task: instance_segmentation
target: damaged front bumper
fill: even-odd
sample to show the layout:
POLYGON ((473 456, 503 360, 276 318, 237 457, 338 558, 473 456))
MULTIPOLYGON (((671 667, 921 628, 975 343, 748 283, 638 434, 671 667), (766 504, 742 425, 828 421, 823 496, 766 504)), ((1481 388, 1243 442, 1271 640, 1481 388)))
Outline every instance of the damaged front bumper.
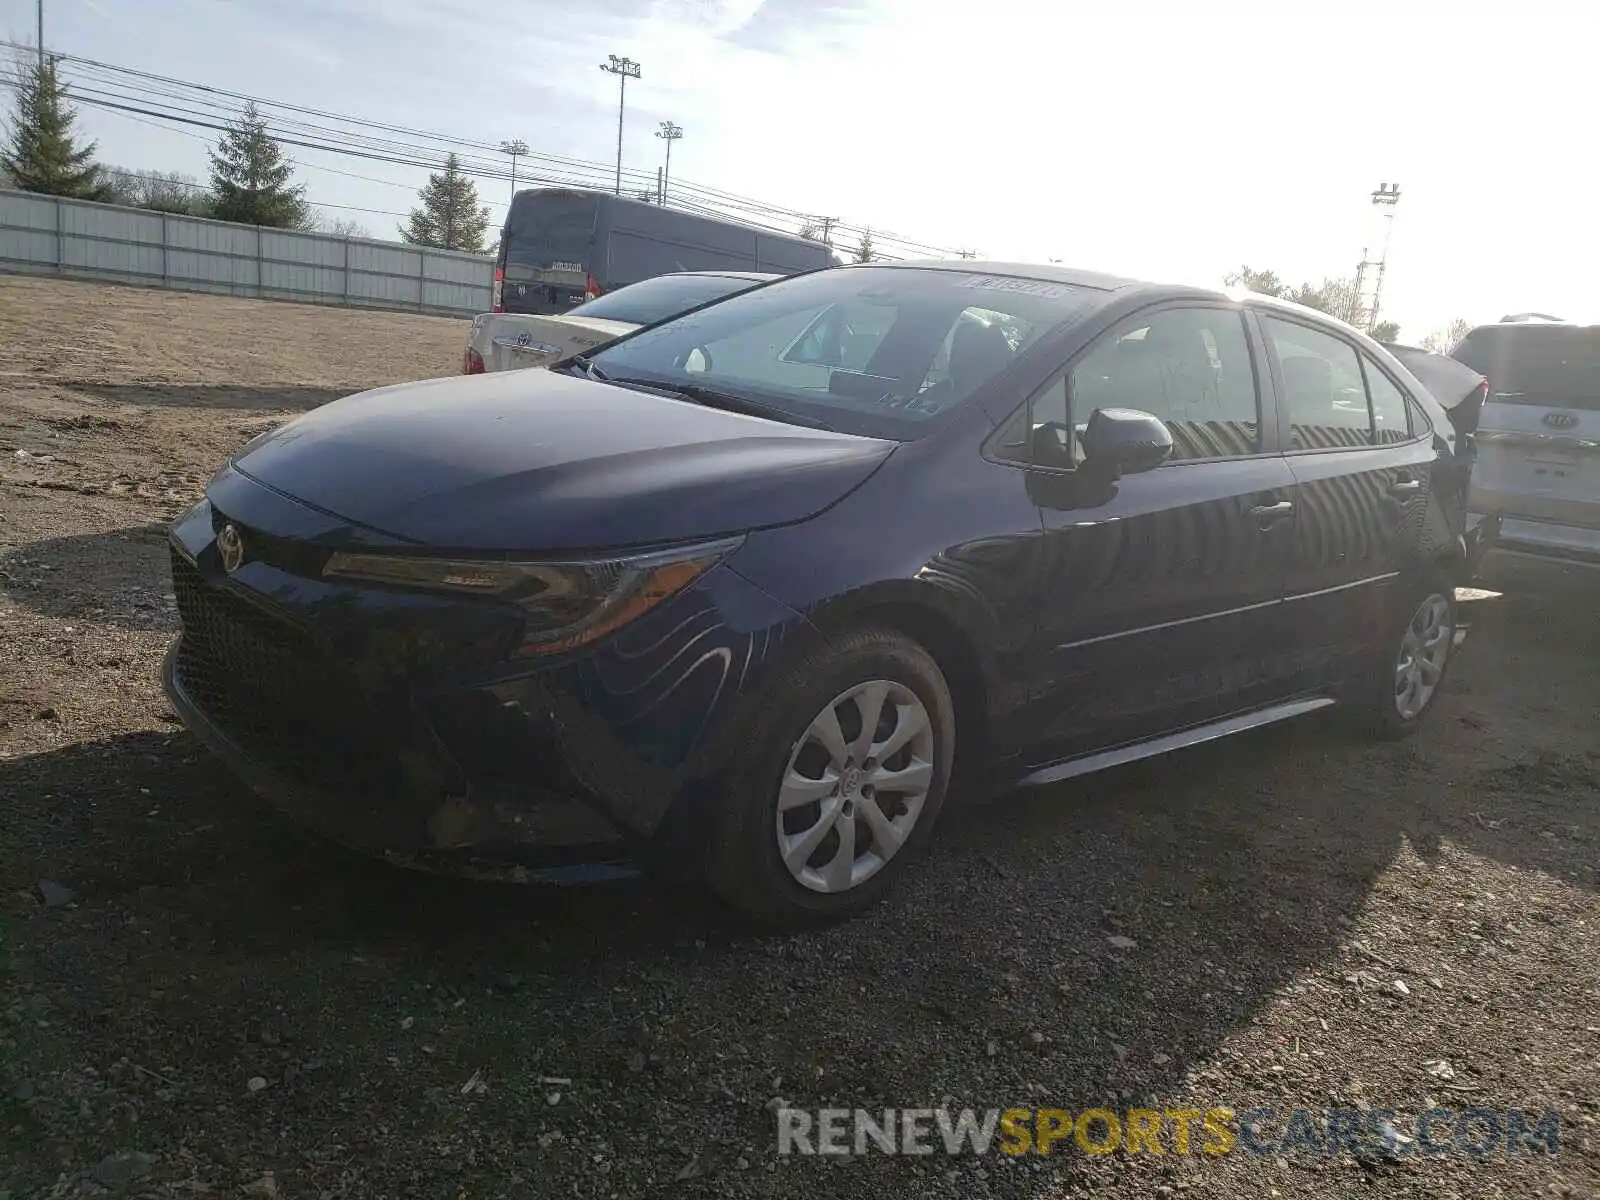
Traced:
POLYGON ((715 799, 707 757, 719 731, 746 701, 799 617, 725 566, 714 569, 650 612, 582 652, 533 665, 514 656, 524 629, 520 612, 505 605, 328 580, 321 566, 335 547, 368 544, 374 536, 226 473, 171 530, 173 588, 183 629, 164 662, 164 685, 179 718, 236 772, 279 809, 335 841, 410 866, 464 875, 563 881, 610 877, 639 863, 673 875, 692 873, 703 843, 706 809, 715 799), (217 535, 228 527, 244 541, 243 560, 224 565, 217 535))
POLYGON ((423 779, 401 780, 345 778, 329 784, 307 778, 292 766, 247 745, 248 738, 214 720, 186 688, 181 670, 182 639, 169 648, 161 670, 164 689, 179 718, 231 771, 276 808, 314 832, 351 849, 408 867, 455 875, 523 882, 588 883, 637 875, 630 839, 593 807, 570 797, 524 789, 515 801, 430 789, 423 779))

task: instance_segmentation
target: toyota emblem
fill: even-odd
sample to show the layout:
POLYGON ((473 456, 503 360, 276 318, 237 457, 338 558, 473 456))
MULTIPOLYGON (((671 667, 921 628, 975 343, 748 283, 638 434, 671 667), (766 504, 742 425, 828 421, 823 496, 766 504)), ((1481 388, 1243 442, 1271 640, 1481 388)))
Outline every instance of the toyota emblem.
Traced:
POLYGON ((1560 429, 1570 429, 1577 425, 1578 419, 1574 414, 1563 412, 1549 412, 1543 418, 1543 423, 1551 428, 1560 429))
POLYGON ((218 533, 217 542, 224 570, 231 575, 241 566, 244 560, 244 545, 242 537, 237 527, 230 523, 224 526, 218 533))

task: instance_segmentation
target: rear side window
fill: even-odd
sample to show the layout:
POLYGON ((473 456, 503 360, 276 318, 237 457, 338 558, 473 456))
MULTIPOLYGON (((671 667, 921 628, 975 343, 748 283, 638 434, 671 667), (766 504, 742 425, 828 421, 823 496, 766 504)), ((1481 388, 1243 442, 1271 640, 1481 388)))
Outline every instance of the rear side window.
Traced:
POLYGON ((1470 332, 1451 356, 1489 379, 1493 402, 1554 407, 1600 410, 1600 327, 1513 325, 1481 327, 1470 332))
POLYGON ((1134 318, 1106 335, 1079 360, 1071 371, 1070 397, 1075 433, 1081 434, 1094 410, 1105 407, 1123 407, 1146 411, 1166 423, 1174 439, 1173 461, 1253 454, 1259 445, 1258 400, 1254 367, 1241 311, 1184 307, 1134 318))
POLYGON ((1406 396, 1372 360, 1363 356, 1362 360, 1370 396, 1376 443, 1387 444, 1407 441, 1411 435, 1406 396))
POLYGON ((1260 322, 1278 357, 1283 384, 1283 398, 1290 426, 1290 451, 1370 446, 1372 425, 1363 377, 1355 348, 1339 339, 1310 328, 1263 314, 1260 322))

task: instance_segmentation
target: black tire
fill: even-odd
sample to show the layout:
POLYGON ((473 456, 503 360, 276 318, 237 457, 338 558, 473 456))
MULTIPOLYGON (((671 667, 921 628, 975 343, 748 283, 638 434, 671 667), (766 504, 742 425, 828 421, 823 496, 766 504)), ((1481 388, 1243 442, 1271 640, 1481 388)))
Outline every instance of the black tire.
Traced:
POLYGON ((1407 588, 1391 619, 1391 628, 1383 647, 1375 656, 1370 675, 1358 699, 1362 723, 1370 734, 1383 739, 1397 739, 1413 734, 1437 702, 1454 657, 1454 634, 1458 626, 1454 583, 1443 572, 1434 572, 1407 588), (1402 711, 1397 676, 1404 641, 1423 604, 1440 599, 1444 601, 1450 633, 1445 639, 1444 656, 1438 679, 1420 708, 1413 712, 1402 711))
POLYGON ((890 629, 864 627, 836 633, 783 666, 751 702, 749 720, 741 725, 737 747, 721 772, 720 803, 713 817, 706 876, 713 889, 746 918, 769 928, 806 928, 854 916, 881 900, 904 868, 926 846, 938 818, 951 775, 955 735, 954 707, 945 678, 931 655, 912 639, 890 629), (903 844, 871 877, 847 890, 829 893, 810 890, 790 874, 777 845, 778 795, 792 753, 812 722, 834 699, 854 686, 872 680, 885 680, 909 688, 927 711, 933 739, 932 779, 918 816, 903 844))

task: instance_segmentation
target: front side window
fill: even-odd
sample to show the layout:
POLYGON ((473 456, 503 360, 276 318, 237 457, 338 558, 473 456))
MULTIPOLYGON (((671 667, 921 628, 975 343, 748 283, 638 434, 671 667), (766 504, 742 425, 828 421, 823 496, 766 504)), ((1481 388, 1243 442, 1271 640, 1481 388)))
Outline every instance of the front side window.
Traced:
POLYGON ((1174 439, 1173 460, 1229 457, 1254 453, 1260 445, 1256 377, 1242 315, 1238 310, 1184 307, 1139 317, 1111 332, 1085 354, 1072 369, 1069 390, 1075 431, 1080 436, 1094 410, 1105 407, 1131 408, 1150 413, 1166 423, 1174 439))
POLYGON ((1410 436, 1408 408, 1406 396, 1372 360, 1362 356, 1371 403, 1375 442, 1379 444, 1389 444, 1407 441, 1410 436))
POLYGON ((1290 428, 1289 450, 1316 450, 1370 445, 1372 425, 1365 385, 1355 347, 1341 340, 1311 328, 1262 314, 1261 324, 1278 357, 1283 385, 1283 397, 1290 428))
POLYGON ((662 323, 592 355, 593 364, 614 380, 734 394, 802 424, 819 424, 838 431, 899 439, 914 438, 1007 369, 1031 340, 1092 310, 1104 295, 1100 289, 1075 284, 914 267, 866 266, 829 269, 780 281, 662 323))

